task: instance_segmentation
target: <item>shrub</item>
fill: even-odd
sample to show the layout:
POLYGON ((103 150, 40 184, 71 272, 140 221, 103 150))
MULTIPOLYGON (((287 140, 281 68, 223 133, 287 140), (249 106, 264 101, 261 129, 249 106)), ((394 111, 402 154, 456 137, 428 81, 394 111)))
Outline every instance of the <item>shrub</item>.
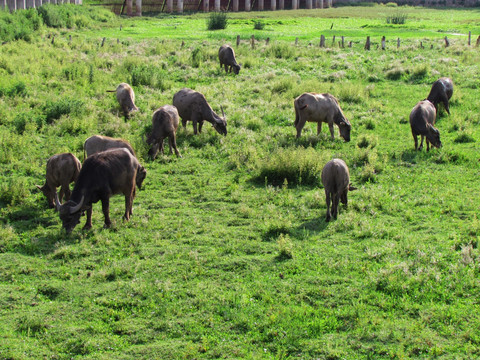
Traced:
POLYGON ((131 86, 148 86, 162 91, 168 88, 164 80, 166 77, 164 71, 152 65, 139 65, 133 65, 130 71, 131 75, 131 86))
POLYGON ((464 132, 460 133, 454 140, 455 143, 466 143, 475 142, 474 138, 470 135, 464 132))
POLYGON ((267 48, 266 53, 267 56, 274 57, 278 59, 287 59, 291 58, 295 56, 295 49, 287 44, 275 44, 267 48))
POLYGON ((82 100, 65 98, 57 101, 49 101, 44 105, 43 110, 47 124, 51 124, 55 120, 59 119, 63 115, 67 115, 71 114, 74 115, 78 115, 82 113, 84 108, 84 104, 82 100))
POLYGON ((265 23, 260 20, 256 20, 255 22, 254 20, 254 29, 257 30, 263 30, 265 27, 265 23))
POLYGON ((12 177, 8 177, 0 183, 0 202, 10 205, 16 205, 21 204, 24 200, 28 198, 29 194, 28 188, 29 187, 25 178, 12 177))
POLYGON ((258 173, 256 177, 258 181, 265 181, 274 185, 283 185, 285 178, 289 184, 297 185, 300 184, 318 186, 321 178, 321 171, 326 161, 312 148, 289 148, 285 149, 281 148, 258 163, 258 173))
POLYGON ((407 14, 401 12, 397 12, 397 13, 391 16, 387 16, 386 20, 387 24, 405 24, 406 20, 408 16, 407 14))
POLYGON ((0 10, 0 41, 6 41, 20 40, 30 41, 32 34, 40 28, 42 24, 42 20, 35 9, 30 9, 26 10, 20 10, 13 13, 4 10, 0 10))
POLYGON ((26 90, 26 85, 21 80, 10 85, 0 86, 0 97, 6 96, 7 97, 17 97, 15 96, 25 97, 27 93, 26 90))
POLYGON ((204 55, 202 49, 198 47, 197 47, 192 51, 191 56, 192 67, 196 68, 200 67, 200 65, 204 60, 204 55))
POLYGON ((398 80, 404 75, 405 71, 404 69, 399 67, 395 67, 395 68, 388 70, 385 75, 387 79, 392 80, 398 80))
POLYGON ((207 21, 207 29, 209 30, 213 30, 226 29, 228 21, 227 13, 223 12, 211 12, 207 21))
POLYGON ((280 234, 277 241, 278 248, 278 252, 277 259, 279 260, 283 260, 292 259, 293 257, 293 244, 288 234, 280 234))

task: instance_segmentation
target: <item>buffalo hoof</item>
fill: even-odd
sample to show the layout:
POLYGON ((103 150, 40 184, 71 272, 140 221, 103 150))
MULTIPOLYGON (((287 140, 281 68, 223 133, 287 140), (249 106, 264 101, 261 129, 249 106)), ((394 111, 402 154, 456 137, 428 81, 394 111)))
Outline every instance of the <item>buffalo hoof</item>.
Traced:
POLYGON ((90 224, 86 224, 82 229, 82 230, 87 231, 91 229, 92 227, 92 225, 90 224))

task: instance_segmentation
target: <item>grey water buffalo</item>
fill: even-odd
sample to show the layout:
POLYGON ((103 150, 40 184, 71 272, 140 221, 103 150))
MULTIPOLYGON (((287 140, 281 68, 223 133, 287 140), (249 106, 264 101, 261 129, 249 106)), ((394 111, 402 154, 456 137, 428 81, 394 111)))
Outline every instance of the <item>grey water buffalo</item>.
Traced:
POLYGON ((86 139, 84 143, 84 156, 87 157, 93 154, 115 148, 126 148, 131 154, 135 156, 135 153, 131 145, 126 140, 99 135, 94 135, 86 139))
POLYGON ((179 115, 182 119, 182 124, 185 129, 188 120, 191 120, 193 124, 194 134, 197 134, 197 122, 198 124, 198 132, 201 132, 203 124, 205 120, 211 123, 216 131, 223 135, 227 135, 227 123, 225 119, 225 115, 222 107, 222 117, 218 116, 212 109, 206 100, 204 95, 196 91, 187 88, 183 88, 174 95, 173 100, 173 105, 177 108, 179 115))
POLYGON ((334 139, 334 124, 339 127, 340 136, 344 138, 345 141, 350 141, 350 137, 351 125, 344 115, 336 98, 330 94, 305 93, 294 99, 295 116, 295 120, 294 124, 297 131, 296 137, 299 138, 302 130, 306 122, 317 122, 317 135, 321 134, 321 125, 323 121, 328 124, 332 140, 334 139))
POLYGON ((417 103, 410 113, 409 119, 415 146, 415 150, 422 150, 423 146, 424 136, 426 139, 427 147, 427 151, 429 151, 429 143, 438 148, 442 146, 440 139, 440 132, 434 127, 436 115, 436 109, 432 102, 425 100, 417 103), (417 136, 421 135, 421 143, 419 148, 417 136))
POLYGON ((63 153, 61 154, 54 155, 48 159, 46 167, 46 183, 42 186, 36 185, 47 198, 48 204, 51 208, 55 208, 55 203, 56 187, 61 186, 60 191, 58 196, 61 202, 65 195, 65 200, 69 200, 71 193, 69 184, 76 181, 78 177, 81 168, 81 164, 77 157, 70 153, 63 153))
POLYGON ((177 157, 181 157, 176 144, 176 133, 179 123, 179 115, 175 106, 170 105, 166 105, 159 108, 154 112, 152 120, 152 132, 147 137, 146 143, 152 146, 147 154, 154 160, 159 150, 163 155, 164 151, 164 147, 163 143, 164 139, 168 137, 170 150, 171 154, 173 148, 177 157))
POLYGON ((227 73, 232 71, 232 68, 235 74, 239 74, 240 69, 241 67, 236 61, 235 55, 234 51, 232 47, 228 45, 222 45, 219 50, 218 54, 220 65, 220 67, 224 66, 225 68, 225 72, 227 73))
POLYGON ((349 170, 345 162, 340 159, 334 159, 326 163, 321 174, 322 183, 324 187, 326 198, 327 211, 326 212, 326 221, 329 222, 333 216, 335 220, 337 217, 339 200, 346 206, 348 205, 348 191, 356 190, 356 188, 351 185, 350 180, 349 170), (331 211, 330 210, 330 205, 332 202, 331 211))
POLYGON ((435 108, 438 113, 438 104, 442 102, 444 106, 447 113, 450 115, 449 106, 449 101, 453 93, 453 83, 451 79, 446 77, 442 77, 434 82, 432 86, 431 90, 427 98, 431 102, 432 102, 435 108))
POLYGON ((122 83, 117 86, 116 90, 107 90, 107 92, 116 92, 117 100, 124 113, 124 116, 128 116, 131 112, 139 110, 138 109, 135 104, 135 96, 134 92, 132 88, 128 83, 122 83))
POLYGON ((105 218, 104 227, 108 228, 111 224, 109 213, 109 198, 116 194, 123 194, 125 197, 125 213, 123 217, 127 222, 132 214, 133 200, 135 196, 135 185, 141 187, 141 182, 145 177, 139 182, 138 172, 145 171, 136 158, 127 150, 123 148, 119 149, 113 149, 91 155, 85 161, 80 172, 70 199, 62 205, 55 195, 56 206, 64 227, 69 234, 80 221, 80 218, 85 210, 87 213, 87 219, 83 229, 90 229, 92 226, 91 220, 92 216, 92 205, 100 200, 102 203, 102 210, 105 218))

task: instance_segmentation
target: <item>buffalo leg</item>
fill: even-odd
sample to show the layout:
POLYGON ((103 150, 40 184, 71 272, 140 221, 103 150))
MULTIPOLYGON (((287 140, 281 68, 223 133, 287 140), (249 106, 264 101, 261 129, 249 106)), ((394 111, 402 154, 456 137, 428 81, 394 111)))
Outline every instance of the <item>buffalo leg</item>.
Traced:
POLYGON ((228 65, 226 64, 224 65, 225 69, 225 72, 228 73, 228 65))
POLYGON ((125 195, 125 209, 124 220, 129 221, 130 217, 133 213, 132 207, 133 203, 133 199, 134 195, 133 193, 135 188, 133 188, 132 192, 129 194, 125 195))
POLYGON ((328 123, 328 124, 331 136, 331 139, 334 140, 334 129, 333 122, 334 121, 328 123))
POLYGON ((173 148, 177 157, 182 157, 179 152, 177 148, 176 142, 176 138, 175 134, 174 134, 169 137, 170 154, 171 152, 172 154, 172 148, 173 148))
POLYGON ((296 138, 299 138, 301 135, 302 130, 306 122, 301 116, 296 126, 297 133, 296 138))
MULTIPOLYGON (((70 199, 71 195, 71 191, 69 186, 68 183, 65 187, 64 191, 65 201, 68 201, 70 199)), ((62 189, 64 188, 62 185, 62 189)))
POLYGON ((327 191, 325 191, 326 197, 326 204, 327 208, 326 215, 326 222, 329 222, 331 218, 330 206, 331 200, 330 193, 327 191))
POLYGON ((92 218, 93 204, 86 210, 87 214, 87 219, 85 224, 83 228, 83 230, 88 230, 92 228, 92 218))
POLYGON ((164 142, 163 140, 165 139, 161 139, 159 143, 159 151, 160 151, 163 156, 164 154, 164 142))
POLYGON ((187 120, 182 119, 182 125, 185 130, 186 130, 187 120))
POLYGON ((105 221, 104 222, 104 228, 109 228, 111 225, 111 221, 109 215, 109 198, 107 197, 101 199, 102 205, 102 213, 103 211, 105 221))
POLYGON ((201 133, 204 121, 202 120, 203 121, 199 121, 199 128, 198 126, 199 133, 201 133))
POLYGON ((421 135, 421 141, 420 145, 419 150, 422 150, 423 149, 424 135, 421 135))
POLYGON ((331 197, 333 197, 332 202, 332 214, 335 220, 336 218, 337 220, 338 210, 339 198, 338 194, 335 194, 331 197))
POLYGON ((415 149, 416 151, 418 147, 418 138, 416 134, 412 131, 412 135, 414 139, 414 143, 415 149))
POLYGON ((449 106, 449 103, 448 98, 446 94, 445 93, 442 100, 446 111, 450 116, 449 106))
MULTIPOLYGON (((199 121, 199 116, 196 114, 195 113, 192 117, 192 120, 194 133, 196 136, 198 132, 197 131, 197 124, 199 121)), ((200 131, 201 133, 201 129, 200 127, 200 131)))
MULTIPOLYGON (((428 139, 424 139, 426 140, 427 149, 427 153, 430 149, 430 143, 428 139)), ((432 146, 433 148, 433 145, 432 146)))
POLYGON ((317 124, 317 136, 320 135, 321 131, 322 123, 320 120, 317 124))

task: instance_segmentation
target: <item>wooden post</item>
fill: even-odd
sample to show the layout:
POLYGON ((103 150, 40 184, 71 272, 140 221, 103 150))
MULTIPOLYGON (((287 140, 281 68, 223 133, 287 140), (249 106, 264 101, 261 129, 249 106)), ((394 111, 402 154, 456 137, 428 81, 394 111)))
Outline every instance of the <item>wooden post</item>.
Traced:
POLYGON ((292 0, 292 10, 296 10, 298 6, 297 4, 297 0, 292 0))
POLYGON ((444 39, 445 43, 445 47, 448 47, 449 46, 449 42, 447 37, 446 35, 444 39))
POLYGON ((258 3, 258 9, 259 11, 263 11, 264 9, 264 0, 259 0, 258 3))
POLYGON ((270 40, 270 39, 268 36, 266 39, 266 45, 268 45, 270 40))
POLYGON ((105 36, 102 40, 101 47, 103 47, 106 39, 105 36))
POLYGON ((215 0, 214 5, 214 11, 219 12, 220 12, 220 0, 215 0))
POLYGON ((397 48, 400 48, 400 38, 397 38, 397 48))
POLYGON ((298 44, 298 37, 296 37, 295 42, 295 46, 299 45, 298 44))
POLYGON ((424 42, 420 41, 420 48, 423 49, 424 48, 423 43, 424 42))
POLYGON ((284 10, 285 5, 284 4, 284 0, 279 0, 279 8, 280 10, 284 10))
POLYGON ((237 35, 236 42, 236 46, 238 47, 240 43, 240 35, 237 35))
POLYGON ((255 47, 255 39, 253 34, 251 37, 251 46, 253 50, 255 47))
POLYGON ((336 36, 334 35, 333 34, 332 43, 332 48, 335 44, 335 40, 336 36))
POLYGON ((344 48, 344 36, 341 36, 341 47, 344 48))
POLYGON ((318 46, 322 47, 325 47, 325 36, 323 35, 322 34, 320 40, 320 45, 318 46))
POLYGON ((386 40, 385 36, 383 36, 381 42, 381 49, 384 50, 386 49, 386 40))
POLYGON ((182 39, 181 48, 182 49, 183 49, 185 45, 185 43, 182 39))
POLYGON ((477 48, 480 44, 480 36, 479 36, 476 41, 476 46, 477 48))
POLYGON ((276 10, 276 0, 271 0, 271 10, 274 11, 276 10))
POLYGON ((471 44, 471 31, 469 31, 468 36, 468 46, 472 45, 471 44))
POLYGON ((249 0, 245 0, 245 11, 251 11, 251 1, 249 0))
POLYGON ((142 0, 136 0, 136 16, 142 16, 142 0))
POLYGON ((352 48, 352 41, 350 41, 348 46, 350 47, 348 48, 352 48))
POLYGON ((367 36, 367 38, 364 48, 366 50, 370 50, 370 44, 371 46, 370 40, 370 36, 367 36))
POLYGON ((308 9, 312 9, 312 0, 306 0, 306 8, 308 9))

